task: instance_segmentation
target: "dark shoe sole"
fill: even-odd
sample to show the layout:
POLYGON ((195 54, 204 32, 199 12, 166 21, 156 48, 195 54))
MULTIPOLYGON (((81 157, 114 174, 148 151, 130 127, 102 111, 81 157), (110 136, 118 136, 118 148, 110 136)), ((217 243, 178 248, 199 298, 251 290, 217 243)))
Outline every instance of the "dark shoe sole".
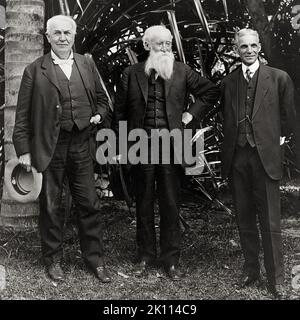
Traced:
POLYGON ((56 278, 52 276, 48 273, 46 274, 49 279, 55 282, 59 282, 62 283, 66 281, 66 279, 64 278, 56 278))
POLYGON ((259 287, 260 285, 261 287, 262 281, 260 276, 257 277, 254 277, 250 280, 246 282, 243 282, 243 280, 240 284, 241 289, 242 288, 246 288, 251 286, 255 286, 255 285, 259 287))

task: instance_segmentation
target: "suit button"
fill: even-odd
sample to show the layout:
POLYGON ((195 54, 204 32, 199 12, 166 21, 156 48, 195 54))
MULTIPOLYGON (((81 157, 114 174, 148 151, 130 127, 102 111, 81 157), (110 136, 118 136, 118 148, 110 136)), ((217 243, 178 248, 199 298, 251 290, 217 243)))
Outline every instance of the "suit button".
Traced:
POLYGON ((58 110, 60 106, 58 105, 56 107, 58 110))

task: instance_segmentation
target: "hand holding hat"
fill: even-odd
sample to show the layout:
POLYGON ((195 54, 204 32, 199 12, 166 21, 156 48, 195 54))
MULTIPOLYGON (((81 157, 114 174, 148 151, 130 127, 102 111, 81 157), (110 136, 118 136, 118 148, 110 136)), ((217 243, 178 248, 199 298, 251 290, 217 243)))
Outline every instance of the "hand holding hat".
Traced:
POLYGON ((29 172, 31 171, 31 154, 29 153, 25 153, 27 154, 24 154, 19 157, 19 161, 20 165, 24 167, 28 173, 29 172))
POLYGON ((38 197, 41 191, 42 185, 42 173, 38 172, 31 164, 31 157, 30 152, 26 154, 22 155, 17 159, 15 158, 8 161, 5 167, 4 176, 4 182, 6 186, 8 194, 10 195, 10 197, 18 202, 25 203, 35 201, 38 197))

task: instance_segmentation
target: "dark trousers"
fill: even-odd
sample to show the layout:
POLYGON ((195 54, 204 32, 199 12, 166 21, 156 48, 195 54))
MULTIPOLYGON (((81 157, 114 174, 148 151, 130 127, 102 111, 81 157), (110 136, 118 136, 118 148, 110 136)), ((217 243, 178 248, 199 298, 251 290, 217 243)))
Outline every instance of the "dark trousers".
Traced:
POLYGON ((180 165, 168 164, 144 164, 136 166, 136 203, 137 225, 137 234, 136 234, 139 259, 150 262, 155 260, 157 252, 156 243, 155 220, 154 207, 156 190, 158 197, 160 220, 160 262, 167 266, 178 263, 180 252, 180 229, 178 203, 180 195, 181 175, 182 171, 180 165))
POLYGON ((283 282, 284 277, 283 264, 282 241, 280 223, 280 200, 279 181, 270 179, 263 167, 256 148, 251 148, 249 144, 244 147, 237 147, 233 162, 230 180, 233 193, 233 197, 236 209, 241 245, 245 260, 244 271, 250 274, 257 275, 260 269, 259 262, 259 251, 260 247, 259 234, 257 226, 257 216, 259 223, 264 254, 264 263, 267 275, 268 281, 273 284, 279 284, 283 282))
POLYGON ((43 259, 46 265, 59 260, 62 258, 62 248, 64 217, 61 208, 61 196, 64 178, 67 176, 73 200, 76 206, 81 250, 84 260, 90 267, 94 268, 103 262, 103 254, 102 231, 99 210, 99 205, 95 187, 94 178, 93 163, 89 153, 89 147, 88 143, 89 135, 89 130, 87 129, 80 131, 73 129, 72 133, 61 130, 53 157, 48 167, 43 174, 43 182, 42 191, 40 197, 40 210, 39 225, 40 229, 43 259))

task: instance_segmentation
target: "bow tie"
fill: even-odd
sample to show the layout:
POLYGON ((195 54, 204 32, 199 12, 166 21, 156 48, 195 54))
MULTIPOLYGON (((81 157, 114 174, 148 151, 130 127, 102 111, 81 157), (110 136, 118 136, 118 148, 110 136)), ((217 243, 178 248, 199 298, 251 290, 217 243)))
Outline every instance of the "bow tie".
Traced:
POLYGON ((59 65, 67 65, 72 66, 73 62, 73 59, 68 59, 62 60, 64 59, 53 59, 53 63, 59 65))

